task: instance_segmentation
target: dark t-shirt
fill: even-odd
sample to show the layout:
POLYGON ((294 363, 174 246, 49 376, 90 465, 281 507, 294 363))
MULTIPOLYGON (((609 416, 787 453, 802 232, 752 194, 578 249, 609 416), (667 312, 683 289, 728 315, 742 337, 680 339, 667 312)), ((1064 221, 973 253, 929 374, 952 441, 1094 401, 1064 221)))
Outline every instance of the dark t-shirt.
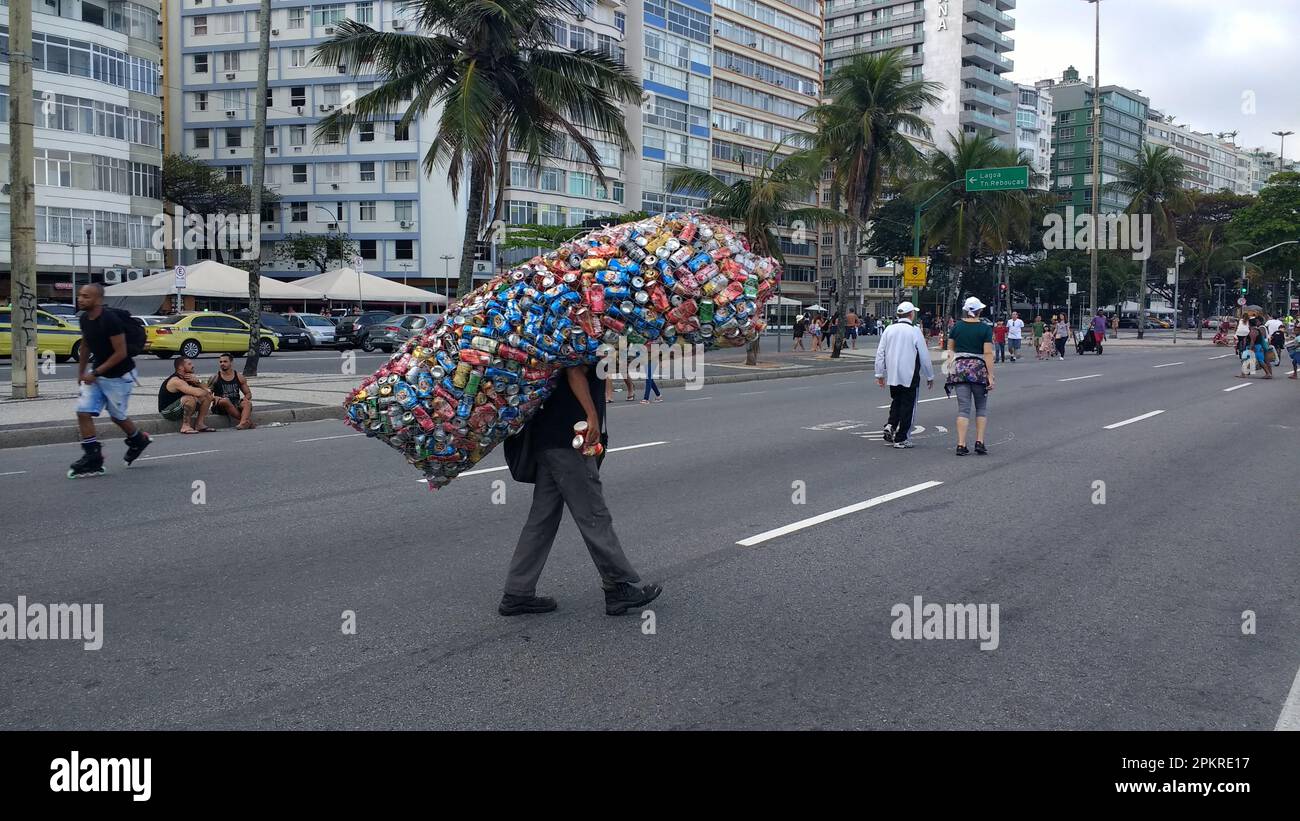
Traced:
POLYGON ((949 338, 954 344, 955 353, 984 354, 984 343, 993 343, 993 328, 982 322, 973 322, 957 321, 949 332, 949 338))
MULTIPOLYGON (((80 313, 80 325, 84 342, 88 347, 92 367, 108 360, 113 354, 112 336, 123 335, 125 345, 125 328, 115 313, 105 308, 97 319, 90 319, 87 312, 80 313)), ((101 371, 100 376, 115 378, 123 376, 135 368, 135 362, 128 356, 111 368, 101 371)))
MULTIPOLYGON (((586 419, 586 414, 568 383, 567 375, 562 372, 558 375, 555 390, 531 422, 533 428, 531 433, 533 446, 538 449, 571 448, 574 435, 573 424, 586 419)), ((603 428, 606 413, 605 392, 605 380, 599 378, 597 365, 590 365, 586 367, 587 386, 603 428)))
POLYGON ((187 394, 181 392, 170 390, 173 378, 180 379, 175 373, 167 378, 166 378, 160 387, 158 395, 158 408, 159 412, 166 410, 172 404, 187 394))

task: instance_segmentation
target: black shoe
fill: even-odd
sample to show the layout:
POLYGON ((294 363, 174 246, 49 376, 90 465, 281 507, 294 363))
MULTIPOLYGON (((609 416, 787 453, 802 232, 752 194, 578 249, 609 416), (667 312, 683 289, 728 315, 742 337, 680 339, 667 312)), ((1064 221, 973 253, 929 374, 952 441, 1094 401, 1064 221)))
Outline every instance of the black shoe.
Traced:
POLYGON ((152 442, 148 434, 142 431, 137 431, 137 440, 133 443, 131 438, 126 439, 128 447, 124 457, 125 464, 129 467, 152 442))
POLYGON ((504 594, 498 608, 499 615, 510 616, 525 614, 545 613, 555 611, 558 605, 555 599, 548 597, 515 595, 511 594, 504 594))
POLYGON ((886 426, 883 432, 883 441, 887 443, 894 443, 894 436, 893 432, 890 427, 886 426))
POLYGON ((969 449, 964 445, 959 445, 956 447, 955 454, 958 456, 964 456, 970 453, 969 449))
POLYGON ((662 591, 662 585, 652 583, 641 587, 625 582, 620 582, 612 589, 605 590, 606 615, 622 615, 632 608, 637 608, 649 603, 659 596, 662 591))
POLYGON ((66 476, 71 479, 104 475, 105 471, 103 465, 102 451, 99 442, 89 448, 85 449, 82 457, 70 466, 66 476))
POLYGON ((987 455, 988 453, 987 449, 984 443, 980 441, 976 441, 974 447, 975 453, 978 455, 987 455))

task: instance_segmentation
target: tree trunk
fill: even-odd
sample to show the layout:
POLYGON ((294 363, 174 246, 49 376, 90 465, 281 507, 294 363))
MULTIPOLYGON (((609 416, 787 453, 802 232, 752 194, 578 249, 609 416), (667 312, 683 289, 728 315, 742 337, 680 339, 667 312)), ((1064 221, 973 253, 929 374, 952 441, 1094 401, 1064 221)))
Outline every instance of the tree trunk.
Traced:
POLYGON ((758 364, 758 359, 761 337, 755 339, 747 348, 746 359, 745 364, 749 366, 753 366, 758 364))
POLYGON ((475 248, 481 232, 483 211, 482 206, 485 189, 487 185, 487 170, 480 161, 474 161, 471 166, 470 185, 467 202, 467 213, 456 298, 463 298, 473 287, 472 275, 475 258, 475 248))
POLYGON ((252 244, 249 272, 250 329, 249 344, 243 373, 246 378, 258 376, 260 333, 260 263, 261 249, 260 230, 265 163, 266 95, 268 85, 271 8, 270 0, 260 0, 257 87, 255 101, 250 212, 252 244))
POLYGON ((1148 290, 1147 274, 1149 255, 1143 259, 1142 264, 1141 282, 1139 292, 1139 304, 1138 331, 1137 335, 1140 340, 1144 337, 1146 322, 1146 305, 1148 290))

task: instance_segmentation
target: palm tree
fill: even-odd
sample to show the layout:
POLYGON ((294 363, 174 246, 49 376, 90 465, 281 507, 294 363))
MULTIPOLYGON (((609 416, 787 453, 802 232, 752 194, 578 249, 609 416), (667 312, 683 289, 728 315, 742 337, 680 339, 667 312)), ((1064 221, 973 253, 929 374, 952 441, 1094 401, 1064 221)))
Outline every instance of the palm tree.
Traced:
MULTIPOLYGON (((668 191, 708 198, 710 204, 704 212, 741 225, 755 253, 785 262, 774 227, 799 223, 811 226, 819 223, 836 225, 853 223, 854 219, 838 211, 807 205, 818 188, 823 160, 819 152, 804 150, 784 155, 777 152, 785 145, 783 140, 768 151, 761 166, 754 169, 754 176, 731 181, 702 170, 687 168, 672 168, 666 176, 665 187, 668 191)), ((757 338, 747 349, 747 364, 756 365, 759 345, 757 338)))
MULTIPOLYGON (((1017 190, 977 192, 966 192, 964 183, 968 170, 1030 164, 1027 157, 1003 146, 990 136, 963 134, 950 137, 951 152, 935 151, 927 157, 920 182, 914 186, 913 199, 920 202, 938 194, 927 215, 925 235, 930 242, 946 245, 954 269, 953 282, 949 296, 949 313, 955 313, 961 290, 962 277, 978 249, 985 248, 997 252, 1005 250, 1011 239, 1023 235, 1022 226, 1027 230, 1037 195, 1017 190)), ((1031 185, 1041 177, 1031 172, 1031 185)))
MULTIPOLYGON (((1194 284, 1193 295, 1199 307, 1198 316, 1203 317, 1207 315, 1209 293, 1214 279, 1221 276, 1231 282, 1238 276, 1240 260, 1251 249, 1247 243, 1229 242, 1224 238, 1221 226, 1203 225, 1191 239, 1182 243, 1185 255, 1183 268, 1190 273, 1194 284)), ((1203 338, 1203 323, 1198 322, 1198 339, 1203 338)))
POLYGON ((371 66, 380 80, 375 89, 321 121, 317 133, 346 132, 357 125, 387 119, 410 101, 398 124, 405 127, 430 111, 437 111, 437 128, 422 162, 427 174, 444 167, 454 197, 459 193, 463 175, 468 175, 468 205, 457 294, 464 296, 471 288, 474 250, 496 189, 501 187, 510 151, 523 152, 530 167, 540 168, 543 156, 567 139, 572 141, 594 168, 601 185, 606 183, 597 149, 588 133, 596 132, 630 150, 621 102, 641 102, 641 85, 621 62, 599 51, 562 52, 554 50, 552 32, 561 15, 579 12, 573 0, 412 0, 408 4, 418 33, 380 32, 351 20, 337 24, 335 36, 317 49, 312 62, 321 65, 371 66))
POLYGON ((1136 162, 1120 161, 1118 178, 1102 186, 1102 190, 1117 192, 1132 198, 1124 213, 1131 215, 1150 215, 1154 237, 1148 238, 1152 245, 1142 263, 1139 303, 1138 338, 1144 337, 1148 286, 1147 279, 1148 261, 1156 239, 1174 237, 1173 223, 1176 212, 1188 207, 1187 191, 1182 187, 1185 171, 1183 161, 1167 147, 1146 145, 1138 156, 1136 162))
MULTIPOLYGON (((939 104, 941 83, 908 79, 901 49, 861 55, 834 72, 823 91, 830 101, 812 108, 803 116, 817 125, 816 145, 832 167, 832 199, 837 210, 842 203, 859 226, 866 223, 876 204, 883 180, 916 163, 920 154, 904 135, 904 130, 929 137, 929 124, 918 113, 924 107, 939 104)), ((843 316, 849 274, 840 252, 842 237, 835 231, 835 257, 840 267, 834 310, 843 316)), ((837 328, 831 356, 838 357, 844 341, 837 328)), ((859 248, 862 242, 855 238, 850 247, 859 248)))

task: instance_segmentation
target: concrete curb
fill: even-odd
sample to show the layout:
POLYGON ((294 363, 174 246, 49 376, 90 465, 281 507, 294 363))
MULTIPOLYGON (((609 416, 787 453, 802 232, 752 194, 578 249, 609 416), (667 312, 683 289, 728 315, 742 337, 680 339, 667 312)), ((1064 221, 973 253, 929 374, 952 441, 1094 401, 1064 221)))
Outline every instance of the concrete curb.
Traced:
MULTIPOLYGON (((705 384, 724 384, 869 371, 874 370, 874 360, 863 358, 863 362, 833 366, 811 366, 802 368, 752 372, 705 377, 705 384)), ((24 447, 60 443, 72 444, 78 441, 77 425, 73 421, 48 426, 0 429, 0 449, 24 447)), ((275 422, 304 422, 344 418, 340 399, 339 403, 327 405, 314 405, 297 408, 271 409, 256 413, 256 419, 260 427, 275 422)), ((131 417, 149 433, 174 433, 179 431, 180 423, 165 420, 156 414, 131 417)), ((98 437, 102 439, 117 439, 123 437, 122 431, 102 415, 97 422, 98 437)), ((209 418, 213 427, 234 427, 234 421, 213 413, 209 418)), ((685 379, 655 381, 662 388, 681 388, 686 384, 685 379)), ((932 351, 932 362, 942 362, 942 356, 932 351)), ((643 380, 637 379, 634 384, 643 386, 643 380)))

